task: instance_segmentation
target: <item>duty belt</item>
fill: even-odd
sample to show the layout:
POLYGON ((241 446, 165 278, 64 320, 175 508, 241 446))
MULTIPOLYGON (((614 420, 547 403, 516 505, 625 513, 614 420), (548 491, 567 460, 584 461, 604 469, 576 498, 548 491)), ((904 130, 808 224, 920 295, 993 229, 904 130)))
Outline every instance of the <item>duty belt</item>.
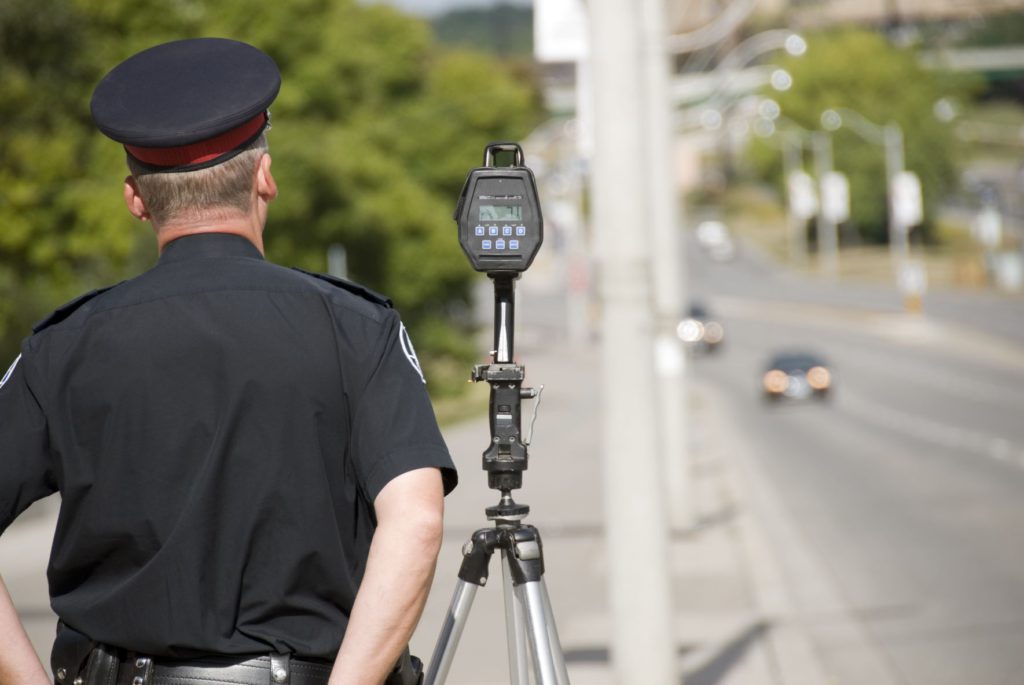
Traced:
POLYGON ((83 668, 75 670, 59 665, 58 654, 54 654, 56 685, 327 685, 332 665, 292 658, 288 655, 270 655, 246 659, 242 657, 211 657, 187 661, 164 661, 98 645, 90 650, 83 668))
MULTIPOLYGON (((251 657, 214 656, 186 661, 164 660, 96 643, 77 631, 61 626, 51 656, 51 663, 56 685, 327 685, 332 668, 331 664, 300 659, 281 654, 251 657)), ((410 657, 407 650, 384 685, 414 685, 422 681, 422 668, 415 657, 410 657)))

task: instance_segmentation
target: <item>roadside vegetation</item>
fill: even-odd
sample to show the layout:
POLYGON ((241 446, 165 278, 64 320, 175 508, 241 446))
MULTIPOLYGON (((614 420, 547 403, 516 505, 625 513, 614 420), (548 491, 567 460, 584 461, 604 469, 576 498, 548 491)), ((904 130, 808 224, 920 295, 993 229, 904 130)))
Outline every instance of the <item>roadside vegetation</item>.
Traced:
MULTIPOLYGON (((960 146, 949 122, 940 121, 934 114, 935 103, 943 98, 964 102, 971 100, 982 85, 979 79, 924 70, 918 63, 914 49, 894 47, 878 32, 845 29, 809 35, 807 55, 782 59, 778 64, 792 75, 793 87, 782 93, 766 90, 763 94, 778 101, 782 115, 776 124, 778 131, 792 131, 804 137, 804 169, 813 170, 815 164, 808 132, 822 130, 821 115, 826 109, 851 109, 876 126, 897 123, 904 133, 905 168, 919 175, 924 194, 925 221, 916 231, 918 239, 930 240, 935 234, 936 209, 939 201, 955 187, 958 177, 957 163, 960 146)), ((831 134, 835 168, 847 175, 850 186, 851 224, 861 240, 870 243, 883 243, 887 234, 886 220, 885 155, 882 145, 865 139, 853 125, 844 125, 831 134)), ((777 145, 755 138, 748 154, 756 177, 769 180, 782 192, 782 156, 777 145)))
MULTIPOLYGON (((914 254, 926 264, 930 286, 984 287, 988 282, 986 250, 971 236, 971 223, 985 190, 972 180, 979 170, 996 165, 1019 164, 1020 147, 1004 142, 1019 137, 1024 111, 1014 99, 1000 97, 1000 84, 981 75, 955 74, 925 69, 919 63, 915 46, 897 47, 878 32, 846 28, 808 35, 808 53, 800 58, 784 58, 778 63, 792 75, 792 88, 781 93, 765 89, 761 96, 777 101, 782 114, 774 123, 775 134, 766 138, 753 136, 730 184, 694 194, 690 199, 696 215, 718 208, 732 230, 764 252, 780 260, 789 260, 785 191, 780 133, 803 143, 799 163, 813 176, 816 172, 811 133, 822 131, 821 115, 825 110, 844 108, 860 114, 870 124, 845 125, 830 133, 834 168, 848 176, 851 217, 839 227, 841 246, 840 277, 852 279, 891 282, 893 271, 888 245, 885 151, 880 140, 865 140, 863 128, 880 134, 880 126, 895 122, 903 130, 905 166, 922 180, 925 220, 910 233, 914 254)), ((816 269, 813 220, 806 223, 810 257, 796 268, 816 269)), ((961 35, 953 44, 976 44, 977 35, 969 39, 961 35)))
POLYGON ((126 173, 123 149, 96 131, 88 113, 92 88, 110 67, 135 52, 164 41, 199 36, 219 36, 251 42, 270 54, 282 69, 283 89, 272 108, 273 129, 268 135, 281 194, 271 211, 267 233, 268 258, 278 263, 326 272, 328 246, 338 243, 346 248, 349 277, 392 297, 412 333, 435 397, 462 392, 469 362, 477 355, 471 334, 470 283, 475 277, 458 246, 451 214, 467 170, 480 163, 483 146, 492 140, 522 138, 541 118, 539 98, 529 76, 490 55, 440 46, 427 23, 381 5, 362 6, 354 0, 303 0, 255 5, 241 0, 206 3, 190 0, 4 0, 0 5, 0 127, 0 351, 0 357, 12 359, 33 322, 76 294, 129 277, 154 263, 156 246, 148 228, 131 220, 121 203, 121 181, 126 173))

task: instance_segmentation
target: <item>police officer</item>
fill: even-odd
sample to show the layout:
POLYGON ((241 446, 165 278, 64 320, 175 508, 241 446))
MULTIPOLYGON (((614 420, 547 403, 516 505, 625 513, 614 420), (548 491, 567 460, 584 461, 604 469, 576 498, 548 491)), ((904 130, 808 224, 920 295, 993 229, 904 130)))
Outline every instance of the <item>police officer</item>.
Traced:
MULTIPOLYGON (((60 491, 61 507, 48 572, 51 603, 61 623, 51 662, 59 685, 94 682, 142 685, 229 683, 380 684, 396 666, 422 610, 439 549, 444 496, 456 485, 456 473, 435 421, 415 352, 389 300, 350 282, 276 266, 264 260, 262 235, 269 205, 278 193, 264 135, 281 80, 273 60, 251 45, 224 39, 191 39, 155 46, 119 64, 96 86, 92 114, 101 132, 124 145, 131 173, 123 187, 130 214, 153 225, 160 253, 156 267, 131 280, 80 297, 38 324, 0 383, 0 532, 36 499, 60 491)), ((0 583, 0 683, 26 685, 49 682, 0 583)))

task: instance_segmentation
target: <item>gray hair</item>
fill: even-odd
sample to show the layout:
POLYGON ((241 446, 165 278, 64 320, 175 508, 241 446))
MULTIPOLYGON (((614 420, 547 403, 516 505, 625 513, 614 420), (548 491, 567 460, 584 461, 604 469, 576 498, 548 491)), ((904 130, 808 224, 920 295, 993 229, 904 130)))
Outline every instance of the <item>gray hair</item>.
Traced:
POLYGON ((251 208, 254 177, 259 159, 269 149, 265 135, 259 137, 230 159, 210 167, 187 172, 155 172, 128 155, 128 167, 137 184, 139 192, 152 219, 159 224, 175 218, 197 218, 210 211, 234 209, 247 213, 251 208))

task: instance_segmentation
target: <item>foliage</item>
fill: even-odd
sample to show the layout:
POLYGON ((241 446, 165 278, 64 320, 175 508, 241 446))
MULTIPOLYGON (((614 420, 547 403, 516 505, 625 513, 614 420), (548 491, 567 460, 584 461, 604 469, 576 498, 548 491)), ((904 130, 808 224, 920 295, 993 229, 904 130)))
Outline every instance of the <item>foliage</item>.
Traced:
POLYGON ((533 12, 531 8, 504 3, 485 8, 462 8, 449 11, 433 20, 432 25, 438 40, 443 44, 506 56, 529 57, 533 51, 533 12))
POLYGON ((1019 46, 1024 30, 1024 15, 1019 10, 978 17, 969 23, 967 28, 957 40, 957 44, 963 46, 1019 46))
MULTIPOLYGON (((820 116, 828 108, 843 108, 855 111, 878 126, 894 122, 902 128, 905 145, 905 167, 920 176, 926 208, 925 224, 919 230, 926 235, 930 232, 935 204, 952 187, 956 178, 956 142, 949 124, 941 122, 933 114, 934 103, 943 97, 967 100, 977 83, 966 76, 955 77, 921 69, 912 50, 893 47, 879 34, 854 29, 809 35, 807 55, 783 60, 779 64, 793 75, 793 87, 785 93, 765 93, 780 104, 783 116, 777 124, 779 130, 801 127, 809 131, 821 131, 820 116)), ((886 236, 886 199, 884 149, 879 143, 866 141, 852 126, 846 124, 832 135, 835 168, 847 175, 850 185, 851 218, 865 239, 880 243, 886 236)), ((781 155, 775 141, 753 143, 751 154, 756 167, 763 176, 774 178, 781 185, 781 155)), ((813 168, 810 140, 805 136, 805 168, 813 168)))
POLYGON ((537 121, 539 110, 533 85, 486 55, 449 54, 436 47, 427 24, 381 5, 363 6, 352 0, 302 0, 254 5, 243 0, 225 0, 216 4, 192 0, 4 0, 0 5, 0 128, 0 353, 10 358, 30 322, 79 291, 130 276, 154 261, 154 238, 124 211, 119 191, 126 172, 121 148, 95 131, 87 110, 92 89, 108 68, 133 53, 163 41, 206 34, 253 42, 270 54, 282 69, 283 87, 273 107, 273 128, 269 136, 280 197, 271 209, 267 233, 268 258, 283 263, 324 271, 327 247, 334 242, 346 245, 351 277, 392 297, 412 330, 427 368, 468 355, 463 330, 471 272, 459 249, 450 215, 467 168, 477 165, 486 141, 524 136, 537 121))

